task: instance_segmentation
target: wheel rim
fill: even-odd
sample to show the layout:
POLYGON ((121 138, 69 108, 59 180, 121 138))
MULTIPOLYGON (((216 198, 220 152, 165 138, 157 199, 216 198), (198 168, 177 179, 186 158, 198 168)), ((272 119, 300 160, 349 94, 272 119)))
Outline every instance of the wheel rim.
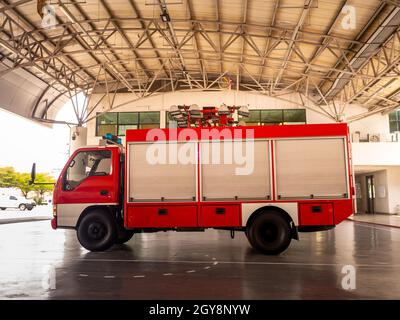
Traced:
POLYGON ((20 207, 18 207, 22 210, 25 210, 25 205, 20 205, 20 207))
POLYGON ((88 235, 90 239, 95 240, 99 240, 103 239, 106 233, 106 229, 105 225, 99 222, 93 222, 89 224, 88 229, 88 235))

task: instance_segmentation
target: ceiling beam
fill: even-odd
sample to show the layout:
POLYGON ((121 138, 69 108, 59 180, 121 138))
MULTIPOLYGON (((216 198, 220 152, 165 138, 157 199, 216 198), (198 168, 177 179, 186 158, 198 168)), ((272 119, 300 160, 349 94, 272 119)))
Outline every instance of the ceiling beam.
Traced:
MULTIPOLYGON (((344 7, 348 2, 348 0, 341 0, 341 1, 335 14, 333 19, 324 35, 327 36, 331 36, 332 33, 336 24, 341 16, 342 10, 344 7)), ((332 39, 324 37, 321 41, 319 46, 315 48, 315 49, 309 61, 311 63, 313 63, 327 47, 329 42, 332 39)), ((307 74, 310 69, 309 65, 308 68, 307 66, 303 72, 307 74)))
POLYGON ((7 4, 1 4, 4 6, 0 8, 0 13, 2 13, 10 9, 12 9, 23 4, 25 4, 34 0, 22 0, 7 4))
MULTIPOLYGON (((200 51, 200 49, 198 37, 198 33, 196 32, 195 31, 194 37, 195 41, 194 44, 194 48, 197 53, 198 60, 199 64, 199 66, 203 79, 203 87, 205 87, 207 83, 207 72, 206 68, 205 61, 202 57, 200 51)), ((195 19, 195 17, 192 6, 192 0, 186 0, 187 5, 189 14, 189 20, 194 19, 195 19)), ((192 30, 194 31, 196 27, 196 24, 192 24, 192 30)))
MULTIPOLYGON (((156 46, 152 37, 147 27, 146 28, 146 23, 142 20, 137 20, 140 24, 142 29, 145 30, 145 33, 150 44, 155 50, 155 53, 158 59, 160 66, 163 66, 166 77, 170 74, 170 70, 168 70, 164 64, 159 51, 157 49, 156 51, 156 46)), ((134 13, 138 19, 142 19, 142 17, 136 3, 132 0, 128 0, 129 3, 134 13)), ((150 21, 147 25, 150 26, 150 21)))
MULTIPOLYGON (((373 13, 368 21, 365 25, 360 31, 354 40, 354 42, 348 43, 347 51, 351 51, 357 45, 363 46, 367 43, 359 41, 364 35, 368 29, 384 10, 385 6, 386 8, 386 3, 382 2, 377 9, 373 13)), ((343 56, 342 58, 338 59, 334 66, 334 68, 340 68, 341 64, 342 66, 345 60, 343 56)), ((321 81, 321 82, 318 87, 324 88, 326 84, 326 81, 321 81)), ((327 75, 329 76, 333 73, 330 70, 327 75)), ((351 52, 349 53, 345 52, 346 56, 348 54, 352 54, 351 52)), ((354 53, 355 54, 358 52, 354 53)))
POLYGON ((298 37, 299 36, 299 32, 304 23, 306 18, 310 11, 313 0, 305 0, 303 9, 299 19, 297 23, 289 43, 288 48, 285 54, 283 63, 282 64, 280 69, 279 70, 277 75, 274 80, 274 88, 278 85, 284 72, 286 69, 291 55, 292 55, 294 48, 295 41, 298 37))
MULTIPOLYGON (((0 3, 5 7, 7 7, 7 11, 2 14, 9 19, 14 23, 19 25, 20 29, 27 33, 27 37, 31 38, 34 42, 40 42, 44 40, 50 47, 53 51, 58 46, 45 34, 44 30, 38 30, 37 26, 35 26, 33 22, 26 17, 20 12, 15 3, 11 3, 7 0, 0 0, 0 3), (9 14, 10 13, 18 17, 18 21, 14 20, 9 14), (29 30, 22 26, 21 27, 21 23, 25 24, 29 30), (37 37, 32 34, 33 32, 37 37)), ((92 79, 94 79, 94 76, 87 72, 76 60, 71 57, 63 50, 60 51, 65 54, 68 62, 75 66, 92 79)), ((34 75, 36 74, 31 71, 27 70, 29 72, 34 75)))
MULTIPOLYGON (((176 54, 179 58, 180 67, 184 77, 186 78, 191 88, 192 88, 192 83, 190 78, 188 74, 187 73, 185 61, 182 54, 180 50, 182 48, 181 47, 177 38, 175 30, 171 18, 170 21, 165 22, 165 24, 170 35, 170 36, 169 40, 163 32, 163 34, 165 38, 169 43, 174 50, 176 54)), ((169 17, 169 14, 168 9, 165 0, 158 0, 158 2, 160 9, 162 13, 166 13, 169 17)))
MULTIPOLYGON (((272 28, 267 28, 267 36, 265 46, 263 52, 263 57, 261 62, 258 81, 260 82, 262 79, 265 68, 267 61, 268 51, 269 53, 270 48, 271 38, 273 30, 272 28)), ((274 7, 272 12, 271 23, 271 27, 275 26, 276 22, 277 15, 280 3, 280 0, 276 0, 274 4, 274 7)))
MULTIPOLYGON (((92 36, 87 33, 85 28, 78 22, 75 16, 63 2, 59 0, 58 4, 61 9, 66 17, 72 22, 72 27, 76 26, 85 34, 86 38, 80 37, 81 41, 85 44, 85 49, 89 49, 93 46, 97 46, 97 43, 92 36), (91 44, 85 39, 90 40, 91 44)), ((106 64, 105 70, 109 74, 114 78, 118 78, 129 89, 131 85, 126 77, 122 75, 118 68, 110 62, 111 60, 106 53, 104 53, 100 48, 100 51, 105 58, 110 64, 106 64)), ((94 23, 88 22, 89 26, 110 50, 111 55, 115 57, 118 61, 120 58, 116 53, 110 44, 103 38, 102 31, 96 29, 94 23)), ((75 0, 70 0, 75 9, 86 19, 88 18, 85 12, 75 0)), ((130 77, 129 70, 124 63, 122 65, 123 67, 130 77)), ((96 57, 93 58, 100 64, 103 63, 96 57)))
MULTIPOLYGON (((123 29, 120 27, 119 23, 115 19, 112 11, 109 6, 106 2, 105 0, 100 0, 100 2, 104 8, 111 20, 114 27, 118 32, 123 39, 128 45, 132 51, 133 55, 134 55, 135 59, 141 57, 134 48, 134 47, 131 41, 127 36, 123 29)), ((139 60, 139 64, 143 71, 144 69, 145 71, 145 67, 141 61, 142 60, 139 60)), ((125 70, 129 72, 129 70, 125 65, 125 70)), ((149 78, 151 75, 147 73, 144 71, 149 78)))

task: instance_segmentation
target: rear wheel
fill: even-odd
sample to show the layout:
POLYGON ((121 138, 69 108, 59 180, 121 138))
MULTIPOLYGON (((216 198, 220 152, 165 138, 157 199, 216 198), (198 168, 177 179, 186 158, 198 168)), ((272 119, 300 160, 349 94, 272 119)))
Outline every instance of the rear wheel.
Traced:
POLYGON ((111 216, 107 211, 98 209, 90 212, 84 216, 79 224, 77 232, 78 239, 81 245, 88 250, 93 251, 104 251, 108 249, 115 243, 117 236, 117 231, 115 222, 111 216))
POLYGON ((248 229, 246 234, 250 243, 254 249, 268 255, 276 255, 286 250, 291 241, 291 237, 290 224, 281 213, 274 211, 266 211, 256 216, 248 227, 248 229))
POLYGON ((2 210, 6 210, 6 208, 2 208, 4 207, 0 208, 2 210))
POLYGON ((24 204, 20 204, 19 207, 20 210, 22 211, 26 210, 26 205, 24 204))

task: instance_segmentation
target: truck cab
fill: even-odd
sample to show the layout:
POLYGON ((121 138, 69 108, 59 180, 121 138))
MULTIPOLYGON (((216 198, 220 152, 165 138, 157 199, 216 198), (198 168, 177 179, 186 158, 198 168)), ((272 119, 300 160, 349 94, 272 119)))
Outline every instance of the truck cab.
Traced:
MULTIPOLYGON (((123 155, 123 151, 119 145, 106 145, 104 146, 90 146, 77 149, 68 160, 59 177, 56 184, 53 197, 53 213, 52 226, 54 229, 59 228, 71 228, 78 229, 79 224, 84 221, 86 216, 93 214, 104 215, 104 213, 111 217, 113 221, 122 219, 121 215, 122 201, 121 190, 122 192, 121 181, 123 155)), ((86 240, 82 239, 83 242, 91 242, 87 238, 104 232, 101 221, 95 221, 95 223, 88 223, 88 235, 82 235, 86 240)))

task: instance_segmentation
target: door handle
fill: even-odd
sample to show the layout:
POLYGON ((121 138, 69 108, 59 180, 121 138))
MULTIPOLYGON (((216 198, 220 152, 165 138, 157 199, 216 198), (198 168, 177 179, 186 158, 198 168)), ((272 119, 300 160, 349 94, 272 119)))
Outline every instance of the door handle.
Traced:
POLYGON ((225 208, 216 208, 215 211, 216 214, 225 214, 225 208))
POLYGON ((100 193, 100 195, 105 196, 106 196, 110 193, 109 192, 108 190, 101 190, 100 193))
POLYGON ((158 215, 167 215, 168 214, 168 210, 166 209, 158 209, 158 215))

